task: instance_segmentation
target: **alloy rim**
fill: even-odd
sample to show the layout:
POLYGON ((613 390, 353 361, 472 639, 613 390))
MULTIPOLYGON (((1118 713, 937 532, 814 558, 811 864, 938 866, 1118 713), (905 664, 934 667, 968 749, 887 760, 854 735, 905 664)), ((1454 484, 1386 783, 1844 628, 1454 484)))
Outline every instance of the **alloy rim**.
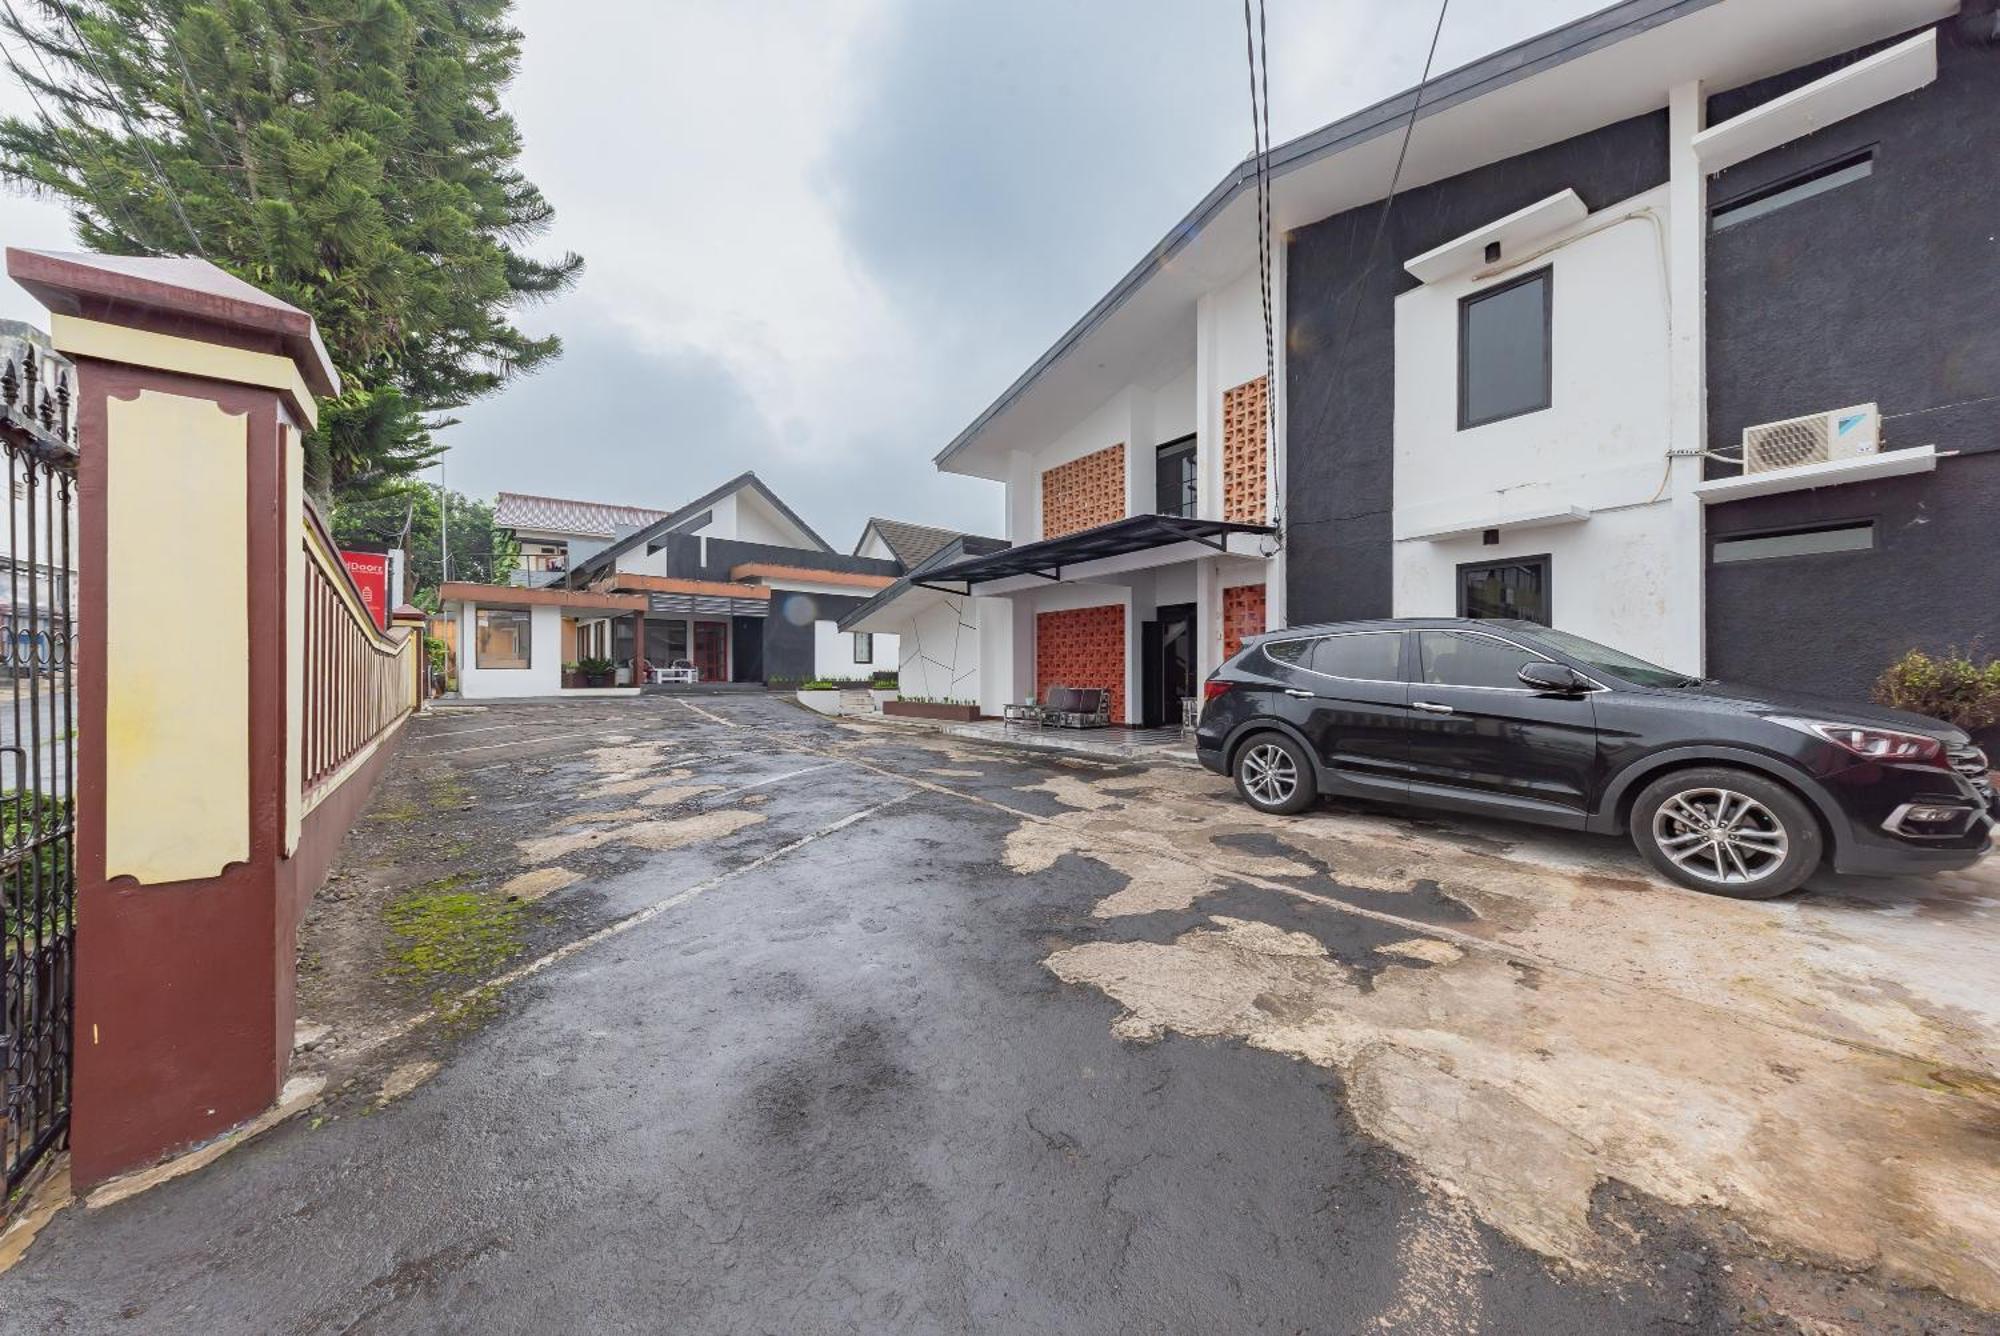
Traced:
POLYGON ((1298 787, 1298 773, 1294 761, 1284 749, 1274 744, 1265 743, 1256 745, 1246 753, 1241 764, 1241 774, 1244 786, 1254 800, 1263 805, 1275 806, 1290 800, 1298 787))
POLYGON ((1721 885, 1745 885, 1761 881, 1774 873, 1787 857, 1789 842, 1783 825, 1765 805, 1743 793, 1721 788, 1700 788, 1682 791, 1668 798, 1653 815, 1652 832, 1657 846, 1676 867, 1701 880, 1721 885))

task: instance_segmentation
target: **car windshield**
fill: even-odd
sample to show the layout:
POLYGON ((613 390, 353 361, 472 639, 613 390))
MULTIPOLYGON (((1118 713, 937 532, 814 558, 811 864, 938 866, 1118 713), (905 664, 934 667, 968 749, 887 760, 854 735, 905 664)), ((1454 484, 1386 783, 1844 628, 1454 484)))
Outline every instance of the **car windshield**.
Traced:
POLYGON ((1661 667, 1620 651, 1566 632, 1545 628, 1536 628, 1535 637, 1584 664, 1642 686, 1683 687, 1698 685, 1699 679, 1661 667))

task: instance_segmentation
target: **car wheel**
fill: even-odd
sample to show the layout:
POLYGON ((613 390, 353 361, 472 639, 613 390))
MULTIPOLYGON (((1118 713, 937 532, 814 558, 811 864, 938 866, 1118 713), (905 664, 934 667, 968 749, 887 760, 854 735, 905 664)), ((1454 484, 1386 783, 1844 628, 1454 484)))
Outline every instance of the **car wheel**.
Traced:
POLYGON ((1804 882, 1821 863, 1824 841, 1820 826, 1802 799, 1783 785, 1746 770, 1718 767, 1677 771, 1648 784, 1635 801, 1631 815, 1631 835, 1641 855, 1659 872, 1680 884, 1699 891, 1741 899, 1767 899, 1790 892, 1804 882))
POLYGON ((1244 800, 1259 811, 1276 814, 1294 814, 1311 805, 1317 796, 1316 778, 1305 750, 1290 738, 1280 733, 1270 732, 1253 736, 1238 749, 1233 766, 1235 786, 1244 800))

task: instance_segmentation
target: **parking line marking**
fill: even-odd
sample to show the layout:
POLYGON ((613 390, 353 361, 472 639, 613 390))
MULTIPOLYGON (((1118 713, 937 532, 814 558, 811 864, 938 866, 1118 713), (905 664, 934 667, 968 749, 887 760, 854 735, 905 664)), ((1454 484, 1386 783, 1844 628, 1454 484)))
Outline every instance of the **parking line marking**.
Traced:
MULTIPOLYGON (((757 870, 815 842, 853 826, 913 797, 917 790, 908 787, 905 792, 835 820, 789 842, 741 866, 717 874, 644 907, 585 936, 558 947, 532 961, 459 992, 456 1001, 471 1001, 489 990, 504 988, 541 972, 582 951, 634 929, 672 909, 680 907, 730 881, 757 870)), ((408 1017, 388 1029, 344 1050, 347 1056, 361 1056, 406 1035, 437 1017, 438 1008, 432 1007, 408 1017)))
POLYGON ((680 700, 676 702, 686 709, 710 721, 730 727, 740 727, 738 722, 717 715, 686 700, 680 700))
POLYGON ((488 744, 426 752, 425 756, 440 756, 461 754, 469 752, 555 741, 581 737, 598 737, 602 735, 597 729, 578 732, 523 738, 488 744))
POLYGON ((841 761, 830 761, 821 764, 764 778, 733 788, 701 796, 701 801, 707 802, 745 792, 790 779, 836 767, 845 763, 841 761))

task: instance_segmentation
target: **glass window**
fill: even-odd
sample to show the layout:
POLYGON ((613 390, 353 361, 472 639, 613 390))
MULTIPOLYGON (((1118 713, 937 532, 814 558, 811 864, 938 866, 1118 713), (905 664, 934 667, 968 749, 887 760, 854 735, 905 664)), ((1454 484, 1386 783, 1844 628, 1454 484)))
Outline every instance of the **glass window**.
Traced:
POLYGON ((1711 231, 1718 231, 1756 218, 1872 175, 1873 148, 1803 172, 1767 187, 1713 207, 1710 214, 1711 231))
POLYGON ((1266 657, 1280 664, 1288 666, 1303 666, 1312 642, 1307 640, 1291 640, 1266 644, 1262 649, 1266 657))
POLYGON ((1197 515, 1196 438, 1189 437, 1159 447, 1156 456, 1156 512, 1165 515, 1193 518, 1197 515))
POLYGON ((1486 563, 1470 563, 1459 566, 1459 614, 1463 617, 1479 619, 1514 619, 1532 621, 1544 626, 1550 625, 1550 564, 1547 555, 1486 563))
POLYGON ((1495 688, 1522 688, 1517 672, 1530 661, 1545 661, 1542 656, 1490 637, 1449 631, 1423 631, 1421 635, 1422 682, 1432 685, 1495 688))
POLYGON ((1540 410, 1551 406, 1552 354, 1552 269, 1546 269, 1464 298, 1460 304, 1459 426, 1461 430, 1540 410))
POLYGON ((1699 680, 1570 633, 1556 630, 1542 630, 1535 633, 1539 639, 1586 665, 1646 686, 1681 687, 1699 685, 1699 680))
POLYGON ((1714 544, 1713 561, 1720 564, 1794 556, 1873 550, 1874 544, 1874 526, 1872 521, 1851 524, 1809 528, 1747 537, 1720 539, 1714 544))
POLYGON ((853 662, 857 664, 872 664, 873 660, 872 651, 872 633, 853 633, 853 662))
POLYGON ((481 670, 504 669, 528 669, 531 665, 531 615, 525 610, 479 608, 476 613, 476 666, 481 670))
POLYGON ((1310 667, 1314 672, 1331 676, 1369 681, 1400 681, 1401 632, 1370 632, 1323 637, 1314 644, 1310 667))

